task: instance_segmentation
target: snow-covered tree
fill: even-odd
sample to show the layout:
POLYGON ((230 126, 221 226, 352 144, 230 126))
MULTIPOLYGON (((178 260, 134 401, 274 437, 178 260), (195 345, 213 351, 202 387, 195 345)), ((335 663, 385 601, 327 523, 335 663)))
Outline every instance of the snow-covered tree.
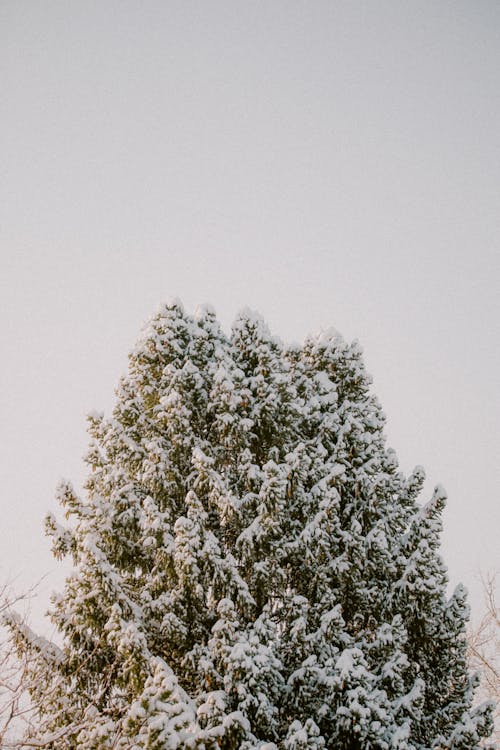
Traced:
POLYGON ((462 587, 446 599, 446 571, 438 553, 444 491, 438 487, 428 505, 417 504, 425 475, 419 467, 407 478, 398 469, 395 453, 385 446, 383 413, 371 391, 358 344, 347 345, 335 331, 308 339, 303 346, 287 347, 271 335, 259 315, 242 311, 228 337, 222 332, 211 309, 203 308, 192 318, 176 300, 157 311, 130 357, 129 369, 119 386, 112 417, 90 416, 89 474, 83 499, 66 483, 59 488, 59 499, 70 523, 64 528, 51 516, 46 523, 56 557, 71 556, 75 567, 62 593, 53 600, 51 616, 61 635, 62 647, 44 644, 10 621, 19 653, 29 653, 29 686, 39 717, 27 741, 56 750, 72 748, 250 750, 473 750, 490 730, 490 707, 472 708, 476 678, 468 672, 465 637, 467 606, 462 587))

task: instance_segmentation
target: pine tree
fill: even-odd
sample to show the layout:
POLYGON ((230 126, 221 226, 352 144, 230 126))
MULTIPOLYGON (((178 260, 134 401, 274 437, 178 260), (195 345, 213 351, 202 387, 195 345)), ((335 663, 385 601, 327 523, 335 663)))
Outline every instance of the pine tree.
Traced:
POLYGON ((385 446, 383 412, 372 393, 358 344, 347 345, 334 331, 307 340, 303 346, 286 347, 272 336, 259 316, 244 310, 228 337, 222 332, 211 309, 204 308, 191 318, 176 300, 157 311, 130 357, 129 370, 119 385, 113 416, 91 415, 86 499, 79 498, 68 482, 59 488, 59 500, 70 522, 64 528, 51 516, 46 523, 56 557, 71 556, 75 567, 61 595, 54 598, 50 615, 62 638, 62 648, 44 642, 12 619, 10 624, 18 651, 30 654, 29 688, 39 716, 28 741, 55 750, 111 748, 162 750, 252 750, 473 750, 490 730, 490 708, 471 709, 476 677, 469 674, 465 653, 466 602, 463 587, 446 600, 446 572, 438 551, 445 492, 439 487, 428 505, 417 504, 425 475, 420 467, 408 478, 399 471, 395 454, 385 446))

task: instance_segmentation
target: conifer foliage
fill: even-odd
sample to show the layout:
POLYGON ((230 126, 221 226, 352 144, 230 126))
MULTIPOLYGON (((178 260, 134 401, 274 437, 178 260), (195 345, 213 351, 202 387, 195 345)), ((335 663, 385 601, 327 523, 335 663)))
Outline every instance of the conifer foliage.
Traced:
POLYGON ((31 655, 29 688, 39 716, 28 740, 37 747, 132 750, 323 750, 473 750, 490 729, 489 708, 471 709, 475 678, 469 675, 465 653, 466 600, 462 587, 446 600, 446 572, 437 552, 445 494, 439 486, 426 506, 416 502, 425 476, 419 467, 408 478, 398 471, 395 453, 385 447, 383 414, 371 391, 359 348, 330 331, 291 348, 272 337, 261 318, 247 310, 239 315, 229 337, 223 333, 212 310, 206 306, 191 318, 176 300, 158 310, 130 356, 129 371, 119 385, 113 416, 91 415, 86 498, 79 498, 68 482, 59 488, 59 499, 69 521, 67 529, 50 516, 45 523, 57 558, 70 555, 75 565, 62 594, 53 600, 51 617, 62 637, 61 649, 10 623, 18 650, 31 655))

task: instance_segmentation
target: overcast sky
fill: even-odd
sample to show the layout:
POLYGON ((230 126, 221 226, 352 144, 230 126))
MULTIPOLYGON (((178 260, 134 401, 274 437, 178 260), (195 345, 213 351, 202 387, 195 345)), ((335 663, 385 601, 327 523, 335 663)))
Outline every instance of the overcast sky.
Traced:
POLYGON ((388 419, 387 434, 405 472, 422 463, 429 477, 424 501, 439 481, 449 490, 442 549, 453 585, 462 579, 471 590, 473 606, 479 603, 478 571, 499 568, 500 494, 500 218, 500 3, 494 0, 389 2, 130 1, 4 0, 0 4, 0 215, 1 283, 0 460, 1 478, 0 577, 17 576, 21 586, 49 572, 34 613, 44 610, 49 590, 62 584, 61 566, 53 561, 41 525, 46 510, 56 510, 52 493, 60 476, 82 485, 86 411, 112 409, 114 388, 142 324, 161 300, 176 294, 191 312, 199 302, 212 302, 227 330, 242 305, 260 310, 274 332, 289 341, 333 325, 348 339, 358 338, 388 419))

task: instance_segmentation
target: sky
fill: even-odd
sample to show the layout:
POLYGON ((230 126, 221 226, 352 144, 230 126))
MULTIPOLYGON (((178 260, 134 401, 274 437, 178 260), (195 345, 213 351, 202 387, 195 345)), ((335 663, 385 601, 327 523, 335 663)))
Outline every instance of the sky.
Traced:
POLYGON ((0 582, 13 579, 19 591, 42 578, 31 612, 40 629, 51 589, 60 590, 67 569, 52 559, 42 526, 46 511, 58 512, 53 491, 63 476, 80 488, 85 477, 85 413, 96 409, 111 413, 116 385, 142 326, 161 301, 177 295, 191 313, 199 303, 212 303, 227 331, 240 307, 258 309, 276 335, 291 342, 333 325, 347 340, 358 339, 387 419, 387 437, 406 473, 423 463, 428 475, 423 502, 441 482, 449 493, 442 549, 452 586, 462 580, 469 589, 474 613, 481 609, 480 573, 499 569, 500 486, 500 3, 491 0, 339 2, 282 0, 144 1, 4 0, 0 5, 0 508, 0 582))

